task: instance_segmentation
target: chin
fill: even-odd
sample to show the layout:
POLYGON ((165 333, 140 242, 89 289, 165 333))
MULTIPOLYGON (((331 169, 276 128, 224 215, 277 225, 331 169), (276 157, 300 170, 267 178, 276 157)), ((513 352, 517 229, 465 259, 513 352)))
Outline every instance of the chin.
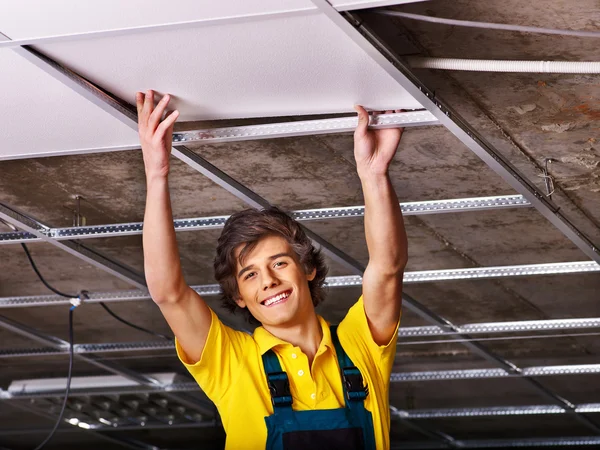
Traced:
POLYGON ((281 313, 264 316, 262 317, 263 319, 262 323, 272 326, 282 326, 291 324, 297 321, 299 315, 291 313, 282 311, 281 313))

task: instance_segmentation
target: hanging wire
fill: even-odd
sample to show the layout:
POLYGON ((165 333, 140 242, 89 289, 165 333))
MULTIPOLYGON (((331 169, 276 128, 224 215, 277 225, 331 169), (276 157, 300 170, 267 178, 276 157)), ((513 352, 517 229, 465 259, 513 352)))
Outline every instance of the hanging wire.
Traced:
POLYGON ((51 440, 62 421, 67 403, 71 385, 74 354, 74 342, 73 311, 78 306, 74 305, 69 308, 69 361, 67 382, 63 401, 59 415, 52 430, 43 442, 36 447, 35 450, 40 450, 51 440))
MULTIPOLYGON (((67 383, 63 401, 59 415, 52 430, 43 442, 34 449, 40 450, 51 440, 62 421, 66 407, 71 384, 74 354, 74 342, 73 311, 84 299, 88 299, 87 291, 82 291, 77 295, 73 295, 67 294, 55 288, 48 283, 42 275, 34 261, 29 250, 25 244, 20 243, 34 271, 44 286, 56 294, 73 300, 77 299, 79 301, 73 304, 69 310, 69 361, 67 383)), ((172 341, 171 338, 136 325, 120 317, 111 310, 105 304, 101 302, 103 307, 112 317, 133 328, 167 340, 172 341)), ((1 220, 15 231, 17 231, 13 225, 1 220)))
POLYGON ((543 174, 538 175, 544 179, 545 184, 547 191, 546 196, 551 199, 551 197, 555 190, 554 182, 554 178, 549 174, 548 164, 556 160, 552 158, 544 158, 543 174))

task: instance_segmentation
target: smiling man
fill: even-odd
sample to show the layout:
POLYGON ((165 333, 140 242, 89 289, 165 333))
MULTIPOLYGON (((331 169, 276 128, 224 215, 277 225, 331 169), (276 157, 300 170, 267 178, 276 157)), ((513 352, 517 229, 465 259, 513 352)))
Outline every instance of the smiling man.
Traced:
POLYGON ((359 122, 354 135, 354 154, 365 200, 365 232, 370 260, 363 277, 362 294, 337 327, 331 327, 314 309, 323 299, 323 285, 327 270, 320 252, 315 249, 299 224, 278 208, 261 211, 245 210, 230 216, 219 239, 214 265, 216 278, 222 288, 224 305, 232 311, 241 311, 259 325, 252 335, 226 327, 197 293, 186 284, 182 273, 174 229, 168 184, 169 165, 173 128, 179 112, 174 111, 161 120, 170 100, 166 94, 155 108, 153 91, 137 94, 138 121, 147 181, 147 198, 143 235, 145 270, 149 290, 175 335, 178 356, 207 395, 218 407, 227 436, 226 449, 389 449, 389 379, 394 357, 401 309, 402 278, 407 259, 407 241, 398 200, 389 179, 388 168, 396 152, 402 133, 400 129, 368 130, 369 114, 361 107, 357 107, 359 122))

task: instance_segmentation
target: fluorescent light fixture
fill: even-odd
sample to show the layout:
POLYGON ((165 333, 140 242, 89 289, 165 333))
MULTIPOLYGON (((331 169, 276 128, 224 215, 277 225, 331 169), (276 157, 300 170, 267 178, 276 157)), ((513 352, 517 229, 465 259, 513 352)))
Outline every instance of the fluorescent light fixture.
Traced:
MULTIPOLYGON (((12 394, 14 393, 29 394, 40 392, 62 390, 66 389, 67 378, 48 378, 44 379, 37 379, 17 380, 12 382, 7 391, 12 394)), ((113 388, 139 386, 139 384, 123 376, 113 375, 108 376, 73 377, 71 383, 71 390, 82 389, 113 388)), ((154 373, 146 375, 152 378, 158 380, 160 384, 167 385, 175 384, 182 380, 182 376, 175 373, 154 373)))

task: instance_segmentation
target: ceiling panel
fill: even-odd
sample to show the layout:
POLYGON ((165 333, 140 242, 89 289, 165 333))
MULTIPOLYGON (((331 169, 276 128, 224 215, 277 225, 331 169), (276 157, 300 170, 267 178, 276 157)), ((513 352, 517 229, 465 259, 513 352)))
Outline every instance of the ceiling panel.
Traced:
MULTIPOLYGON (((302 11, 317 11, 316 6, 309 0, 262 0, 246 1, 226 0, 222 1, 200 0, 172 0, 168 2, 160 0, 129 0, 125 2, 118 0, 105 0, 101 2, 81 2, 77 0, 57 0, 50 2, 43 0, 10 0, 0 2, 0 31, 13 40, 21 39, 42 38, 74 34, 84 34, 92 32, 113 32, 118 29, 207 20, 240 18, 249 16, 296 13, 302 11)), ((376 7, 416 2, 421 0, 331 0, 330 3, 339 10, 343 10, 376 7)))
POLYGON ((7 49, 0 52, 0 103, 3 107, 0 113, 0 160, 72 151, 81 152, 85 150, 128 145, 135 145, 138 141, 137 133, 128 127, 12 51, 7 49))
POLYGON ((161 0, 131 0, 124 2, 117 0, 107 0, 100 2, 81 2, 77 0, 60 0, 49 2, 42 0, 13 0, 0 3, 0 31, 14 40, 93 32, 172 23, 238 17, 271 13, 282 13, 302 9, 314 9, 310 0, 279 0, 241 1, 179 0, 165 2, 161 0))
POLYGON ((129 102, 134 102, 135 92, 152 89, 173 94, 173 104, 182 114, 180 121, 351 112, 354 103, 360 103, 372 109, 419 108, 419 104, 342 32, 331 25, 329 19, 320 14, 310 13, 299 17, 288 17, 172 31, 166 31, 43 45, 41 51, 129 102))

